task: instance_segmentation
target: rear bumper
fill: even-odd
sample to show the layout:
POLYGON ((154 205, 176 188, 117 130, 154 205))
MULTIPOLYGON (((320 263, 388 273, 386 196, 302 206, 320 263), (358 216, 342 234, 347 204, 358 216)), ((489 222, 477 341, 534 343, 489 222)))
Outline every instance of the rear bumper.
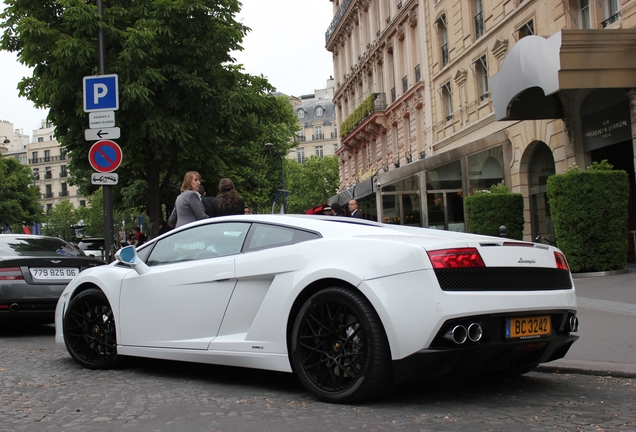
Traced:
POLYGON ((58 299, 44 299, 40 300, 30 299, 20 299, 12 300, 2 299, 0 302, 0 321, 9 320, 35 320, 40 319, 53 320, 58 299))

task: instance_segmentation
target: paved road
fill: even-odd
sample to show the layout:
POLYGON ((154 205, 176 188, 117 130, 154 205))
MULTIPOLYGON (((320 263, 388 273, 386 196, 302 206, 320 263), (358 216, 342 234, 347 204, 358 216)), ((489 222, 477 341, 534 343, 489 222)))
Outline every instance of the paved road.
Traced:
POLYGON ((52 326, 39 326, 28 330, 0 329, 0 431, 111 431, 115 430, 154 431, 346 431, 355 430, 482 431, 553 430, 564 431, 636 431, 636 382, 628 378, 572 374, 532 373, 517 379, 487 379, 404 385, 396 388, 390 396, 380 401, 355 405, 333 405, 316 401, 302 387, 293 375, 223 367, 149 360, 134 360, 123 369, 108 371, 89 371, 78 366, 66 352, 54 346, 52 326))

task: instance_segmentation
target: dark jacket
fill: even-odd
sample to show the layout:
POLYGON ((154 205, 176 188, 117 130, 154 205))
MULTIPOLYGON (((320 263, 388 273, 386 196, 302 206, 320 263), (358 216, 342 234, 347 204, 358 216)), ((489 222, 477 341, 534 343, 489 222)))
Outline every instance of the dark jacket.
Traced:
POLYGON ((224 208, 221 208, 221 203, 217 197, 212 204, 212 214, 209 215, 212 217, 219 216, 244 214, 244 207, 245 207, 243 198, 238 197, 236 205, 232 208, 228 209, 224 208))

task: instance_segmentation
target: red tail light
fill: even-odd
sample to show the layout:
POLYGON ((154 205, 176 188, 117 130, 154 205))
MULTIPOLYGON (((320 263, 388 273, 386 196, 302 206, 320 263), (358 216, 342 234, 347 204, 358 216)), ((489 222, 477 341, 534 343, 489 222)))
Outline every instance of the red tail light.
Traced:
POLYGON ((0 280, 24 280, 22 273, 19 267, 12 267, 8 268, 0 268, 0 280))
POLYGON ((456 248, 454 249, 447 249, 427 252, 434 269, 453 268, 467 268, 486 267, 479 253, 476 248, 456 248))
POLYGON ((556 265, 558 269, 566 270, 570 270, 566 260, 565 256, 561 253, 555 251, 554 254, 556 262, 556 265))

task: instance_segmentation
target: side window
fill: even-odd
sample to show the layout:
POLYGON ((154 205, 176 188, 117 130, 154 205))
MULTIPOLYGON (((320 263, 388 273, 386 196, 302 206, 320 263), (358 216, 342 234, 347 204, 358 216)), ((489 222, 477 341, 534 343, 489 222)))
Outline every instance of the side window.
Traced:
POLYGON ((249 234, 246 244, 245 252, 294 244, 320 238, 319 234, 286 227, 276 226, 261 224, 255 224, 249 234))
POLYGON ((162 239, 156 243, 149 255, 147 262, 149 266, 168 264, 177 262, 212 258, 240 253, 250 225, 249 223, 218 223, 214 224, 208 224, 181 231, 162 239))

